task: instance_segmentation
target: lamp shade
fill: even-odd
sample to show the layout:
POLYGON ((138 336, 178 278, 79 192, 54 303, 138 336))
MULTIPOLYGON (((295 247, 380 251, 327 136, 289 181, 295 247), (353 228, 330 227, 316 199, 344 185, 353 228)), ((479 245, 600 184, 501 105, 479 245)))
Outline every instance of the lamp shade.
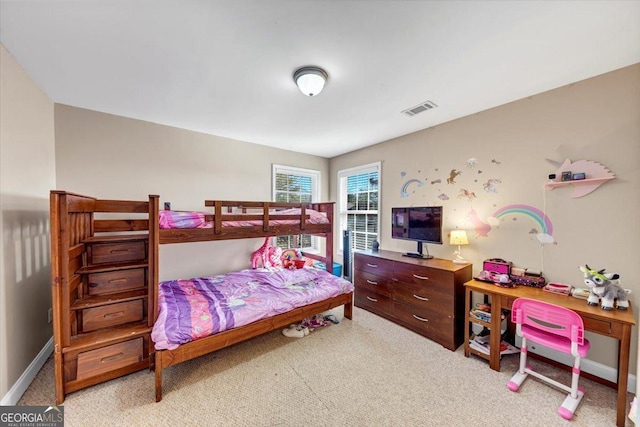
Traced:
POLYGON ((296 84, 304 95, 309 96, 317 96, 323 89, 328 76, 328 74, 322 69, 318 67, 302 67, 295 71, 293 77, 296 84))
POLYGON ((468 240, 467 235, 465 230, 452 230, 450 234, 450 244, 453 245, 466 245, 469 243, 468 240))

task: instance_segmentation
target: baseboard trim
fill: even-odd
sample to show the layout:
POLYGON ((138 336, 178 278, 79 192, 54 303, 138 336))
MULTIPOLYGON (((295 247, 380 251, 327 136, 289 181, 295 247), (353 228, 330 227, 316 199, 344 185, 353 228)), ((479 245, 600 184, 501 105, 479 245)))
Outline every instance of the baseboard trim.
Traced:
POLYGON ((53 336, 43 348, 4 397, 0 402, 0 406, 15 406, 50 356, 53 351, 53 336))
MULTIPOLYGON (((580 368, 581 370, 599 378, 609 381, 615 384, 617 383, 617 369, 607 365, 584 358, 580 361, 580 368)), ((572 357, 541 346, 535 349, 535 344, 532 344, 530 350, 531 352, 563 364, 571 366, 574 362, 572 357)), ((636 385, 637 377, 629 373, 628 378, 627 392, 635 394, 636 392, 636 385)), ((519 348, 521 340, 516 336, 516 344, 519 348)))

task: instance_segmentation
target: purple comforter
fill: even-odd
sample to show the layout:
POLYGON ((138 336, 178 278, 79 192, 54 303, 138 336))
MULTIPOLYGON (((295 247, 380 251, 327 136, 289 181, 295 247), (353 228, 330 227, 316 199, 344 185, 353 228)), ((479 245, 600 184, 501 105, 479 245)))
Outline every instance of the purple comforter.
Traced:
POLYGON ((152 338, 156 349, 175 349, 181 344, 229 329, 241 326, 303 306, 353 291, 353 285, 347 281, 317 268, 293 269, 251 269, 214 276, 181 280, 166 281, 159 284, 159 315, 152 332, 152 338))

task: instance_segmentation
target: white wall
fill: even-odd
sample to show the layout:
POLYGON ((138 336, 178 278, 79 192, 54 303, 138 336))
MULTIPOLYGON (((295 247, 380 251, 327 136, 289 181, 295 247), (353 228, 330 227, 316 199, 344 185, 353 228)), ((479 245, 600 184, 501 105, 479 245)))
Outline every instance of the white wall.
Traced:
POLYGON ((4 398, 52 336, 52 328, 48 321, 47 311, 51 306, 50 275, 49 190, 55 187, 54 109, 52 101, 37 87, 7 50, 0 44, 0 242, 0 362, 0 397, 4 398))

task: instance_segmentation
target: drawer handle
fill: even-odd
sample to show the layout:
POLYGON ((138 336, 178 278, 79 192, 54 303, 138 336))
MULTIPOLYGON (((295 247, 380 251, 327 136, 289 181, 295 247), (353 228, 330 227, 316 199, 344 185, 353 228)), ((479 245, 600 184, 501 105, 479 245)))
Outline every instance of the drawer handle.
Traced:
POLYGON ((418 279, 425 280, 429 280, 429 278, 425 276, 421 276, 414 274, 413 273, 413 277, 417 278, 418 279))
POLYGON ((110 313, 103 315, 104 319, 111 319, 119 317, 121 317, 124 315, 124 311, 119 311, 117 312, 110 313))
POLYGON ((419 300, 425 301, 429 301, 429 298, 423 297, 413 294, 413 297, 419 300))
POLYGON ((129 252, 129 249, 113 249, 115 250, 111 250, 110 253, 113 254, 129 252))
POLYGON ((107 363, 121 358, 124 357, 124 353, 122 352, 121 352, 120 353, 102 358, 101 361, 101 363, 107 363))
POLYGON ((378 283, 367 279, 366 282, 369 284, 374 285, 378 285, 378 283))
POLYGON ((368 296, 365 297, 370 301, 374 302, 378 302, 378 300, 374 298, 372 298, 368 296))
POLYGON ((127 279, 125 278, 120 278, 116 279, 112 279, 107 282, 110 284, 118 284, 127 282, 127 279))
POLYGON ((367 265, 368 267, 377 268, 378 266, 374 264, 367 263, 367 265))
POLYGON ((421 317, 414 314, 415 315, 411 315, 416 319, 423 322, 427 322, 430 320, 421 317))

